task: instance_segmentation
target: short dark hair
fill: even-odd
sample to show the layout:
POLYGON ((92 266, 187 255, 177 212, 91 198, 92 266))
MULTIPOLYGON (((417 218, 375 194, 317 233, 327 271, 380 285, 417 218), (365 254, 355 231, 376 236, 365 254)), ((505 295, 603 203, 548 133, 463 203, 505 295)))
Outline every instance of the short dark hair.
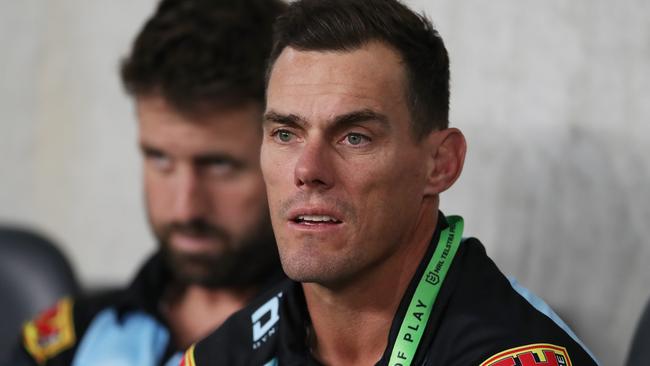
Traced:
POLYGON ((267 71, 267 82, 274 62, 286 47, 304 51, 353 51, 372 41, 380 41, 396 50, 404 61, 407 80, 406 95, 413 122, 413 130, 416 137, 420 138, 435 129, 445 129, 448 125, 449 101, 449 58, 442 39, 426 16, 417 14, 397 0, 300 0, 291 4, 286 12, 278 18, 274 27, 274 44, 267 71))
POLYGON ((215 105, 236 105, 254 102, 264 103, 264 74, 267 60, 272 44, 272 24, 276 17, 287 8, 282 0, 162 0, 152 18, 148 20, 133 43, 131 53, 121 62, 121 77, 125 88, 130 95, 137 97, 159 95, 179 111, 192 112, 199 108, 215 105))

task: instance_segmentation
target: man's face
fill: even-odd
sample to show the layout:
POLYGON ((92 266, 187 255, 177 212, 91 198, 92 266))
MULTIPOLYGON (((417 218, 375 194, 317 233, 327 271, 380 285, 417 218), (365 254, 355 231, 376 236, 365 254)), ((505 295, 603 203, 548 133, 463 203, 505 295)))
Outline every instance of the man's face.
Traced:
POLYGON ((369 272, 392 256, 413 231, 420 211, 426 179, 426 150, 413 136, 405 94, 406 76, 398 53, 385 45, 375 42, 350 52, 322 52, 285 49, 274 64, 268 86, 261 159, 262 168, 267 187, 272 221, 284 270, 294 280, 336 285, 369 272))
POLYGON ((210 286, 242 285, 232 280, 251 281, 269 268, 268 264, 272 262, 274 249, 268 216, 265 189, 259 165, 259 156, 261 107, 252 103, 241 107, 208 109, 206 113, 194 115, 181 114, 159 96, 137 98, 140 144, 144 160, 144 181, 148 214, 154 233, 159 241, 164 257, 179 281, 210 286))

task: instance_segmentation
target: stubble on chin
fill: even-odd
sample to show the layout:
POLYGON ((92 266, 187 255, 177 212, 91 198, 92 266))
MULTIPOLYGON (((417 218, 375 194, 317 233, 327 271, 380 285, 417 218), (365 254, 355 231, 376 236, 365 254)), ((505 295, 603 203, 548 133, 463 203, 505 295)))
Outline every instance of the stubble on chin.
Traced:
POLYGON ((203 223, 193 228, 172 225, 160 231, 159 242, 163 259, 172 274, 174 281, 183 286, 196 285, 209 288, 240 287, 254 286, 263 281, 266 276, 280 267, 277 250, 268 218, 267 219, 262 221, 249 235, 237 241, 223 229, 216 226, 203 223), (211 240, 221 247, 210 252, 198 253, 185 253, 175 249, 170 241, 175 232, 186 234, 200 235, 211 240))

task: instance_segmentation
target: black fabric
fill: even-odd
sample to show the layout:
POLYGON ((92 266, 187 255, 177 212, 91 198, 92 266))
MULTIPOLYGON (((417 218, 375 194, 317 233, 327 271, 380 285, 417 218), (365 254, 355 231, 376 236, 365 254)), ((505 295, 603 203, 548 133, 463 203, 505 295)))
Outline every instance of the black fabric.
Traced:
POLYGON ((161 315, 158 308, 165 291, 166 287, 171 281, 171 273, 163 263, 160 253, 158 253, 149 259, 139 271, 129 287, 115 295, 115 301, 114 305, 121 316, 130 311, 139 310, 143 310, 147 313, 152 315, 164 325, 165 321, 161 315))
MULTIPOLYGON (((584 349, 546 315, 539 312, 525 299, 515 291, 508 280, 488 257, 482 244, 476 239, 466 239, 461 245, 441 289, 414 360, 413 365, 440 366, 476 366, 495 354, 516 347, 539 343, 550 344, 566 348, 573 366, 597 365, 584 349)), ((262 366, 275 359, 282 366, 317 365, 306 344, 309 317, 300 283, 287 280, 232 317, 218 330, 196 345, 193 354, 197 365, 262 366), (268 334, 266 341, 256 347, 253 343, 252 316, 272 300, 274 296, 280 299, 279 320, 268 334)), ((390 330, 388 346, 377 365, 387 365, 393 345, 415 286, 432 254, 445 223, 441 220, 432 239, 430 246, 403 298, 390 330)))
POLYGON ((0 306, 0 363, 7 358, 14 343, 15 335, 19 332, 21 324, 53 304, 61 296, 77 294, 79 287, 70 264, 53 242, 44 236, 24 229, 8 228, 0 228, 0 292, 3 296, 0 306))
POLYGON ((644 366, 648 365, 650 358, 650 302, 649 300, 641 316, 634 335, 629 352, 628 359, 626 365, 629 366, 644 366))

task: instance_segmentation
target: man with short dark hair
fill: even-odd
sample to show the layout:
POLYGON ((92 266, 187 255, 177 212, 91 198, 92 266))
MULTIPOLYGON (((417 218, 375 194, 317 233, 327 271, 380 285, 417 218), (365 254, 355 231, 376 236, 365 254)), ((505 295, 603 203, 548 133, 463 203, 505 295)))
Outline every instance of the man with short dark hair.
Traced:
POLYGON ((445 217, 439 210, 439 194, 451 187, 462 171, 466 148, 465 139, 458 129, 448 127, 449 63, 443 41, 428 20, 394 0, 298 0, 277 21, 268 77, 261 163, 267 190, 272 222, 284 270, 289 279, 233 316, 216 332, 185 352, 184 365, 406 365, 557 366, 597 364, 557 315, 517 284, 508 280, 494 265, 477 239, 461 240, 464 220, 457 216, 445 217))
POLYGON ((160 247, 158 252, 149 259, 128 288, 76 299, 65 299, 24 327, 22 350, 12 365, 177 365, 184 349, 217 327, 231 314, 242 307, 257 293, 281 277, 279 261, 271 227, 265 189, 259 163, 266 60, 271 48, 271 26, 274 18, 287 7, 281 0, 163 0, 135 40, 131 54, 122 62, 121 75, 127 91, 134 97, 137 111, 140 145, 144 161, 144 189, 149 220, 160 247))

